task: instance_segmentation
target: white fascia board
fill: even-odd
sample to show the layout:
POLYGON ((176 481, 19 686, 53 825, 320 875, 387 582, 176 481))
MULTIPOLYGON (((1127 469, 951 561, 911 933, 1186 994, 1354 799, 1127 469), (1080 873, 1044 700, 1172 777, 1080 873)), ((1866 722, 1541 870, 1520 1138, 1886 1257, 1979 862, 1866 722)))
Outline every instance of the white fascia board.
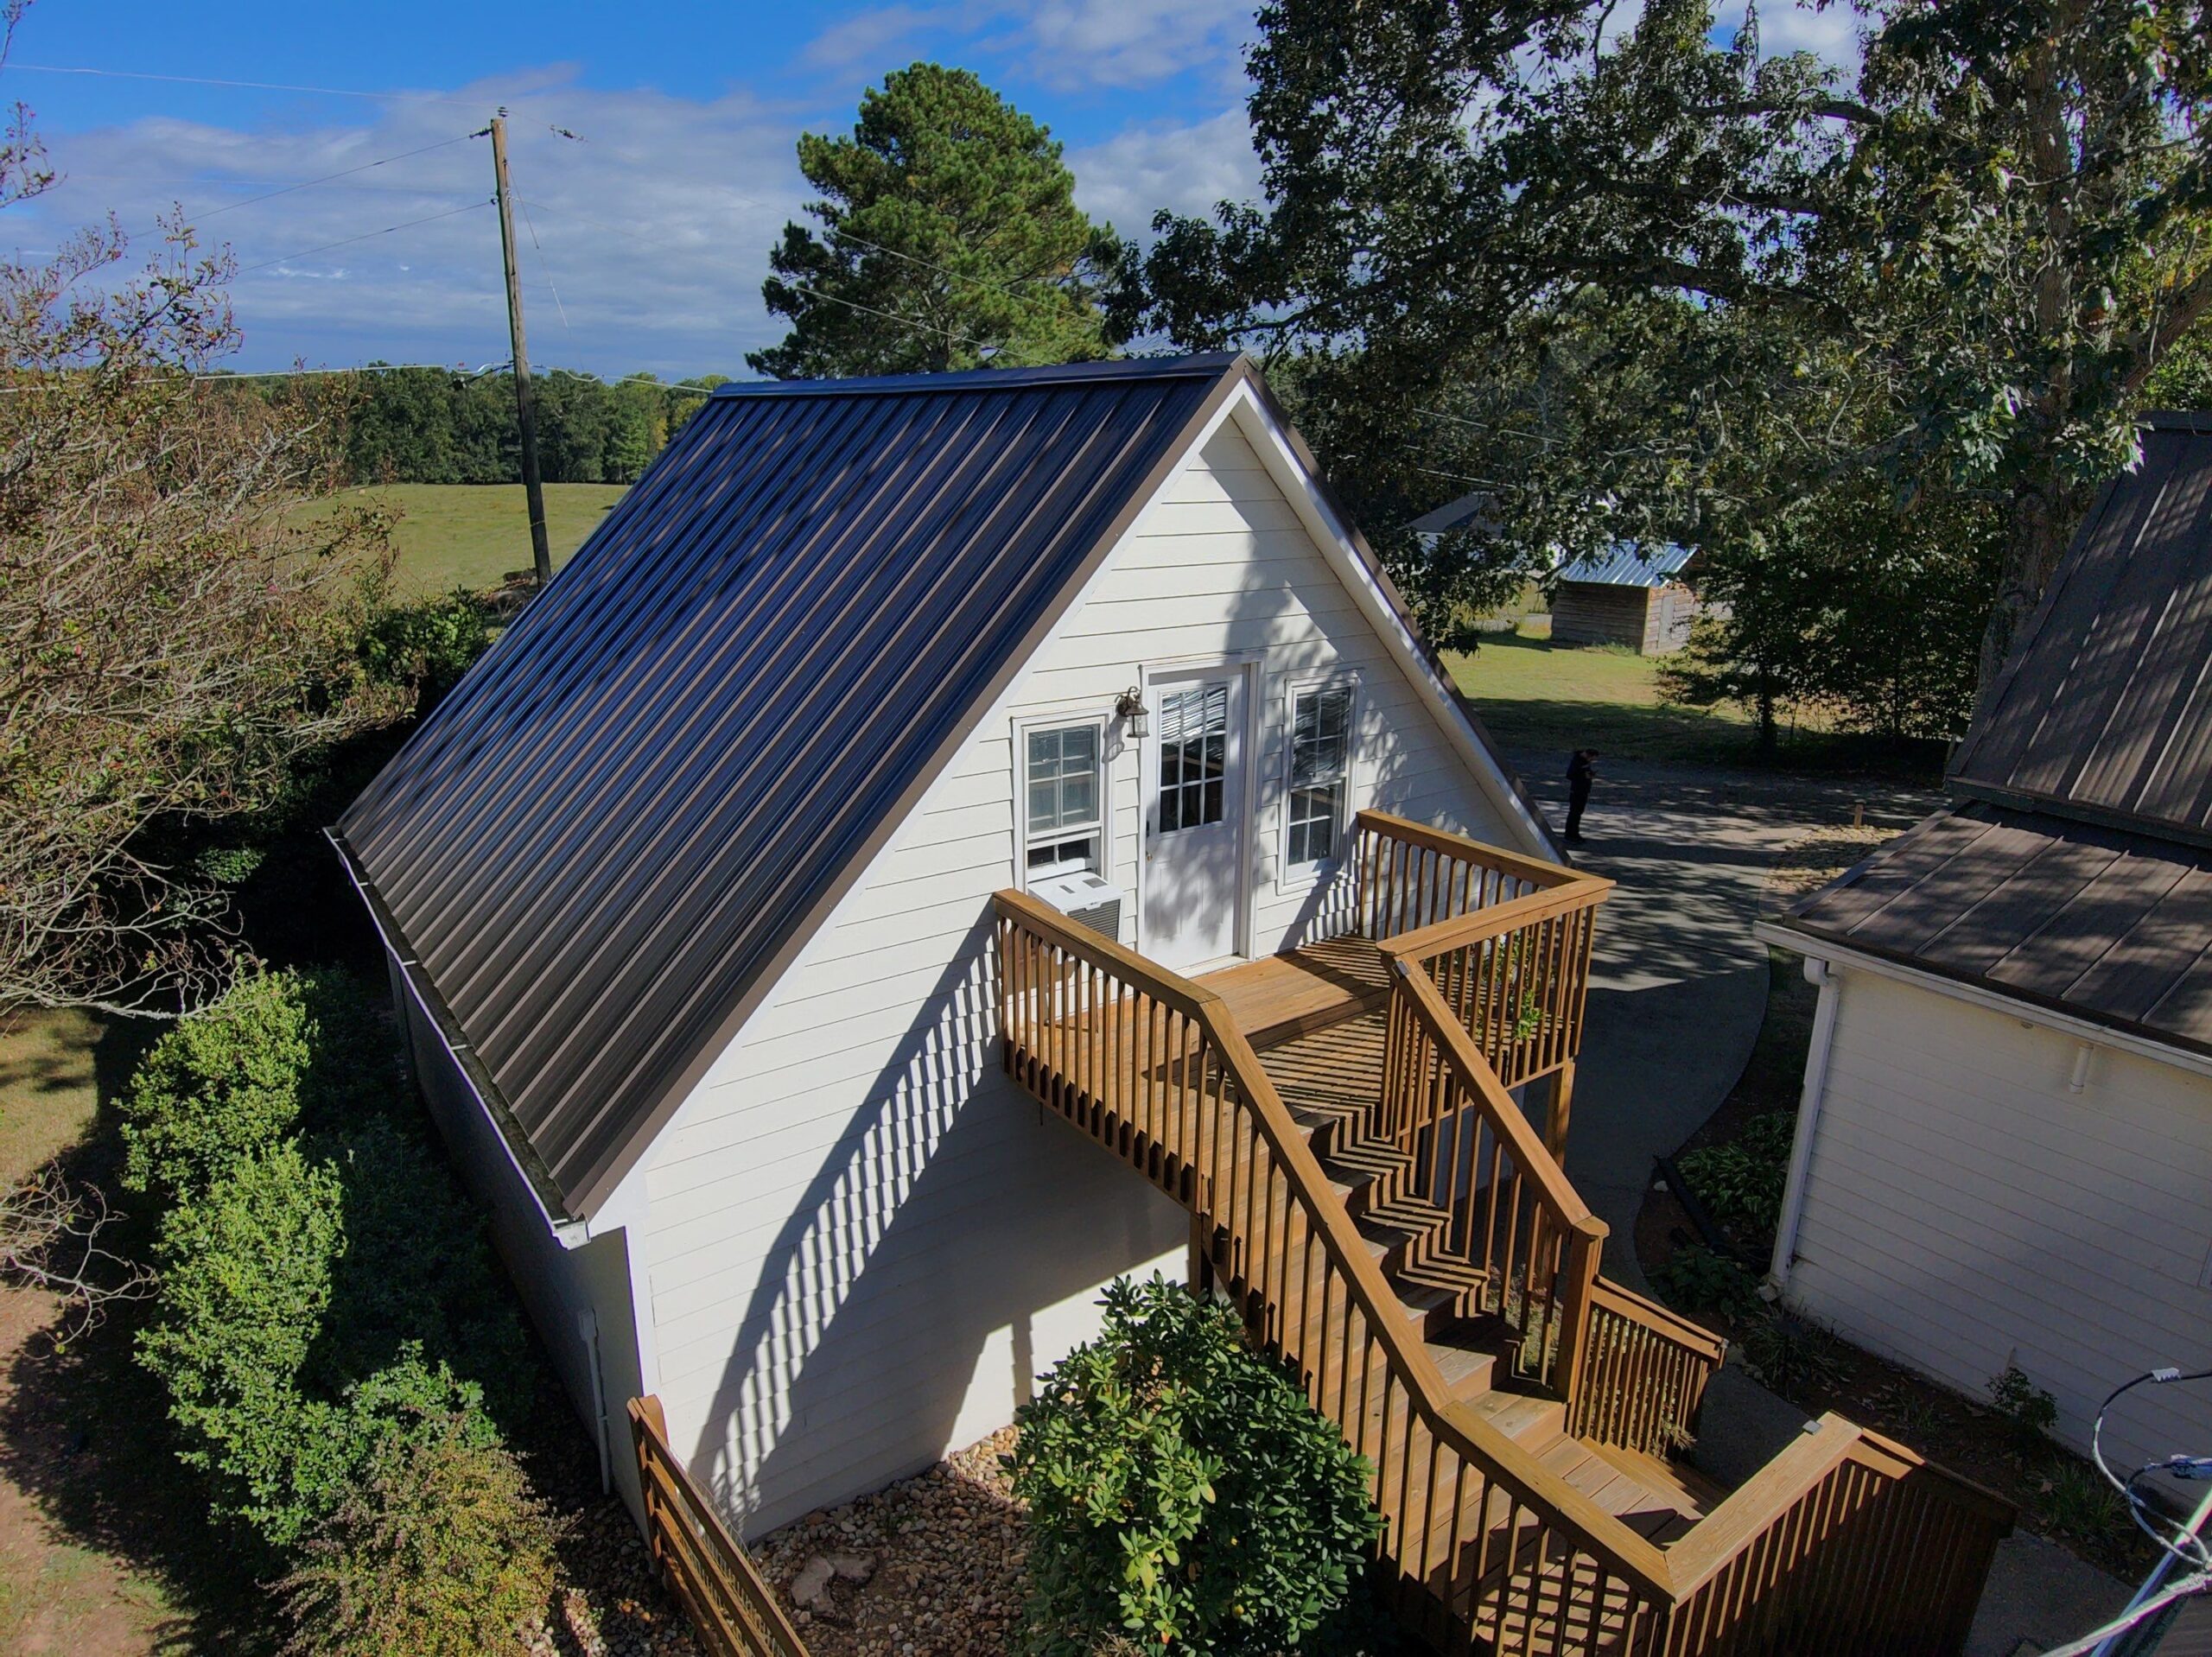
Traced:
POLYGON ((1440 677, 1396 604, 1377 582, 1373 571, 1354 544, 1350 526, 1338 517, 1314 478, 1291 448, 1285 432, 1248 384, 1239 387, 1226 408, 1324 556, 1411 682, 1421 692, 1431 713, 1504 821, 1518 826, 1526 838, 1522 852, 1550 861, 1558 856, 1548 830, 1530 809, 1497 756, 1468 721, 1452 687, 1440 677))
POLYGON ((2030 1024, 2087 1044, 2129 1054, 2212 1079, 2212 1057, 1935 973, 1861 951, 1767 920, 1754 923, 1753 936, 1759 941, 1800 955, 1904 983, 2030 1024))

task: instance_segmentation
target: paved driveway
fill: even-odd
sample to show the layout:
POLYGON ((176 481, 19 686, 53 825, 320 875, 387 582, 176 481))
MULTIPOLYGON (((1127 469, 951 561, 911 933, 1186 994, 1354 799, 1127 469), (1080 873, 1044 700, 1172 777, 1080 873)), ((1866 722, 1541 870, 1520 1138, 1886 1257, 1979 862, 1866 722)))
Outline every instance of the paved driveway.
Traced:
MULTIPOLYGON (((1713 1113, 1741 1076, 1764 1019, 1768 961, 1750 930, 1775 854, 1814 828, 1849 822, 1854 803, 1864 804, 1870 821, 1906 827, 1936 807, 1936 795, 1880 784, 1821 781, 1602 759, 1576 862, 1619 884, 1599 913, 1593 970, 1568 1144, 1567 1172, 1613 1233, 1605 1253, 1607 1273, 1639 1290, 1646 1286, 1629 1242, 1655 1156, 1672 1152, 1713 1113)), ((1554 827, 1565 822, 1565 753, 1518 752, 1511 757, 1554 827)))

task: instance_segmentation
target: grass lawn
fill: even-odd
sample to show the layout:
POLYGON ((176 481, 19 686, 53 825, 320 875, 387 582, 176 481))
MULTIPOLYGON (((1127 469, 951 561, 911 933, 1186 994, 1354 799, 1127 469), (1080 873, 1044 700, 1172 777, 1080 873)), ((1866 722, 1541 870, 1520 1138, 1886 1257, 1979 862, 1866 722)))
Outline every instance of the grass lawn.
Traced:
MULTIPOLYGON (((400 514, 396 536, 400 553, 400 579, 409 588, 426 592, 447 591, 459 584, 477 591, 496 586, 506 573, 531 568, 531 553, 524 492, 521 485, 447 485, 397 484, 346 490, 340 498, 350 501, 375 500, 400 514)), ((624 485, 554 483, 544 486, 549 536, 554 563, 557 568, 627 491, 624 485)))
MULTIPOLYGON (((1489 635, 1474 652, 1446 654, 1446 663, 1494 737, 1508 750, 1563 752, 1588 746, 1611 758, 1722 766, 1758 765, 1753 724, 1746 713, 1728 704, 1707 710, 1667 702, 1659 693, 1660 661, 1615 648, 1554 646, 1547 635, 1525 625, 1516 633, 1489 635)), ((1900 748, 1877 739, 1833 731, 1823 720, 1785 713, 1773 763, 1779 769, 1821 772, 1868 772, 1929 783, 1940 775, 1942 756, 1938 744, 1909 744, 1900 748)))

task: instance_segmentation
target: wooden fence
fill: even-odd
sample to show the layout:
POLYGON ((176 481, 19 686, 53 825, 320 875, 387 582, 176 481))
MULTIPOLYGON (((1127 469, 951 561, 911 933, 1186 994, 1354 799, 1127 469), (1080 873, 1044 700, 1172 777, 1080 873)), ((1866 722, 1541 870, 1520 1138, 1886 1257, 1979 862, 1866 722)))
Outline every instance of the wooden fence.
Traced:
POLYGON ((664 1417, 657 1397, 632 1398, 628 1406, 653 1559, 666 1584, 683 1604, 705 1647, 716 1657, 809 1657, 804 1646, 769 1587, 736 1538, 723 1525, 709 1496, 697 1485, 668 1443, 664 1417))

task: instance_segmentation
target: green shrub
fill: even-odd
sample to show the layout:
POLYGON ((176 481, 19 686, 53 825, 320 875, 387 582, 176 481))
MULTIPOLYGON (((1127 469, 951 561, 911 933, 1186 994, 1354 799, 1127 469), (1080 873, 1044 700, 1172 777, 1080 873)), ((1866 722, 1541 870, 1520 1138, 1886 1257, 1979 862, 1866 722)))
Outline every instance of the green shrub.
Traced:
POLYGON ((181 1459, 211 1476, 218 1509, 241 1517, 272 1545, 284 1546, 327 1505, 320 1489, 344 1473, 344 1455, 324 1453, 334 1426, 329 1410, 313 1411, 296 1384, 330 1300, 333 1266, 343 1245, 340 1191, 335 1172, 310 1166, 296 1146, 289 1144, 242 1159, 205 1192, 173 1209, 162 1224, 158 1248, 162 1278, 157 1319, 138 1336, 139 1362, 166 1387, 181 1459))
POLYGON ((299 1115, 302 1085, 310 1061, 311 1020, 296 977, 288 973, 245 978, 213 1007, 178 1021, 147 1051, 120 1103, 120 1131, 126 1152, 122 1183, 130 1191, 154 1191, 172 1203, 206 1188, 237 1159, 275 1144, 291 1130, 299 1115))
POLYGON ((426 1350, 486 1388, 500 1419, 515 1421, 530 1405, 531 1362, 512 1292, 499 1273, 476 1212, 435 1151, 386 1118, 371 1118, 339 1138, 311 1140, 339 1184, 346 1247, 332 1270, 330 1298, 323 1329, 303 1371, 303 1384, 326 1396, 336 1396, 353 1381, 393 1362, 410 1346, 426 1350))
POLYGON ((1837 1383, 1844 1373, 1837 1341, 1823 1329, 1789 1314, 1782 1314, 1751 1319, 1744 1328, 1741 1344, 1745 1362, 1759 1380, 1779 1395, 1795 1401, 1805 1401, 1818 1387, 1837 1383))
POLYGON ((2057 1458, 2032 1498, 2037 1513, 2047 1527, 2085 1542, 2111 1546, 2128 1537, 2133 1524, 2126 1501, 2112 1484, 2085 1464, 2068 1456, 2057 1458))
POLYGON ((340 972, 275 972, 244 978, 211 1007, 179 1021, 149 1050, 122 1101, 120 1131, 126 1152, 123 1183, 131 1191, 153 1191, 173 1203, 203 1190, 238 1159, 275 1146, 303 1121, 340 1121, 390 1107, 399 1084, 393 1043, 357 981, 340 972))
POLYGON ((427 709, 449 690, 492 642, 492 623, 484 604, 467 589, 458 587, 449 594, 396 605, 382 610, 363 628, 357 646, 360 660, 370 678, 378 682, 401 686, 416 692, 418 708, 427 709))
POLYGON ((2039 1448, 2056 1426, 2058 1416, 2055 1398, 2047 1391, 2036 1387, 2015 1361, 1986 1382, 1993 1409, 2010 1424, 2023 1448, 2039 1448))
POLYGON ((1650 1273, 1652 1282, 1667 1301, 1686 1310, 1714 1313, 1732 1324, 1757 1321, 1766 1309, 1758 1292, 1758 1279, 1740 1262, 1694 1242, 1677 1248, 1666 1263, 1650 1273))
POLYGON ((374 1411, 382 1425, 363 1454, 359 1476, 304 1537, 295 1568, 276 1584, 294 1632, 289 1650, 345 1657, 460 1657, 521 1649, 516 1627, 543 1608, 554 1587, 552 1546, 557 1530, 550 1510, 531 1490, 519 1463, 476 1411, 473 1390, 417 1363, 357 1391, 355 1419, 374 1411))
POLYGON ((1367 1500, 1368 1470, 1281 1369, 1247 1349, 1234 1316, 1155 1275, 1148 1283, 1117 1282, 1106 1292, 1103 1332, 1046 1376, 1039 1397, 1018 1412, 1018 1445, 1007 1461, 1015 1495, 1030 1505, 1027 1647, 1035 1653, 1084 1654, 1110 1637, 1197 1654, 1274 1653, 1294 1646, 1346 1601, 1379 1524, 1367 1500))
POLYGON ((1678 1159, 1680 1172, 1715 1217, 1745 1237, 1770 1241, 1777 1227, 1795 1130, 1794 1113, 1773 1113, 1751 1119, 1733 1140, 1683 1153, 1678 1159))

